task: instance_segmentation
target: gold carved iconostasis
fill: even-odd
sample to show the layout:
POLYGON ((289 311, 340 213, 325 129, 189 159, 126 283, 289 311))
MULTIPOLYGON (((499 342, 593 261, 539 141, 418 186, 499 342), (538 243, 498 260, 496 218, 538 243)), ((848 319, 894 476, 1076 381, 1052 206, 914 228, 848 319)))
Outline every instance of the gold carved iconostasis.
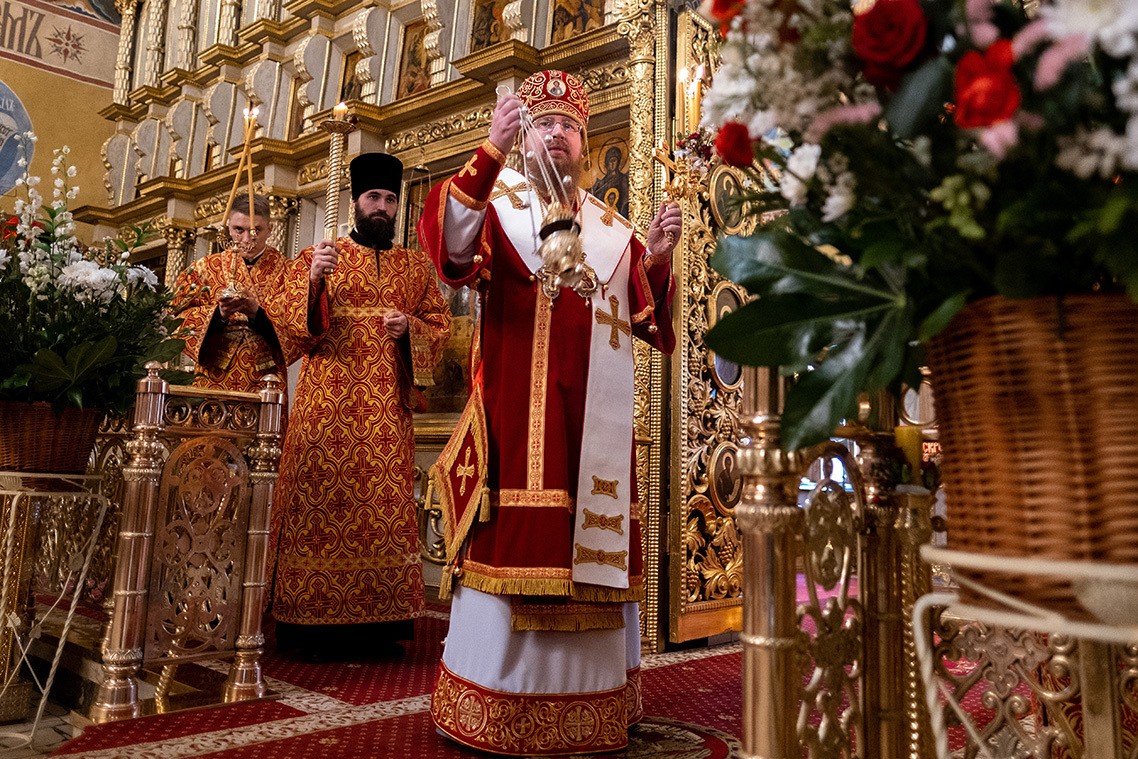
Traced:
MULTIPOLYGON (((644 231, 664 197, 665 173, 651 158, 654 148, 690 132, 710 68, 710 30, 688 10, 641 0, 545 0, 529 4, 496 0, 417 0, 397 7, 359 6, 346 0, 293 0, 236 7, 219 0, 150 0, 126 7, 112 102, 102 113, 115 128, 102 149, 110 203, 85 209, 84 216, 111 234, 145 222, 161 233, 149 242, 151 251, 163 251, 171 274, 210 250, 242 147, 242 112, 254 104, 260 113, 252 145, 255 189, 271 197, 274 245, 291 256, 323 237, 329 136, 320 126, 344 100, 357 128, 347 136, 347 158, 373 149, 390 151, 405 163, 403 206, 396 230, 406 244, 416 245, 415 226, 429 188, 459 169, 487 133, 499 84, 515 88, 532 71, 557 67, 581 77, 590 93, 589 169, 581 184, 644 231), (196 13, 220 27, 205 36, 181 35, 180 20, 196 13)), ((636 349, 636 436, 647 573, 642 628, 648 649, 741 629, 741 554, 733 513, 741 492, 735 436, 741 371, 705 350, 701 337, 717 319, 743 302, 744 294, 708 268, 717 232, 729 228, 730 203, 715 204, 704 180, 685 200, 686 228, 675 257, 677 350, 667 358, 641 345, 636 349)), ((470 291, 443 289, 454 317, 452 333, 428 393, 432 411, 416 418, 416 465, 425 471, 445 442, 467 397, 469 351, 480 305, 470 291)), ((346 173, 331 183, 340 194, 339 230, 347 230, 350 201, 346 173)), ((437 543, 428 513, 421 528, 428 560, 437 559, 437 543)))

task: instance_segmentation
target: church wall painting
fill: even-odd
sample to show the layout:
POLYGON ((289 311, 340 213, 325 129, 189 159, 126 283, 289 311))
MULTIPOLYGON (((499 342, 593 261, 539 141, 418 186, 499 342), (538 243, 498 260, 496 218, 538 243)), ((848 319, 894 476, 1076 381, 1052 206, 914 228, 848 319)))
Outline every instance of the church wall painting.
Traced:
POLYGON ((550 16, 550 29, 549 38, 552 43, 563 42, 591 30, 599 28, 604 25, 604 0, 553 0, 550 16))
POLYGON ((475 52, 505 40, 505 25, 503 19, 503 15, 507 0, 475 0, 472 6, 473 11, 471 41, 470 51, 475 52))
POLYGON ((590 136, 589 143, 592 183, 588 188, 591 193, 607 205, 616 209, 618 213, 627 218, 629 197, 628 166, 629 161, 628 138, 628 130, 626 128, 590 136))
POLYGON ((407 24, 404 28, 401 46, 400 65, 396 97, 405 97, 429 89, 430 79, 424 42, 427 31, 426 19, 420 19, 407 24))

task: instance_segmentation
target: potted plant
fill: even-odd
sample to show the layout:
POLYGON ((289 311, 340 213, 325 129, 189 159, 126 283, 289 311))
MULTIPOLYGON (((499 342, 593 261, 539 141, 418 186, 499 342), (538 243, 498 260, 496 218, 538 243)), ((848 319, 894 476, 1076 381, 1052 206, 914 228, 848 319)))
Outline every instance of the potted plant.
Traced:
MULTIPOLYGON (((1138 327, 1138 141, 1138 4, 1122 0, 1045 2, 1034 17, 1015 1, 867 0, 853 4, 832 0, 713 0, 704 9, 724 30, 720 66, 704 102, 704 123, 715 128, 720 159, 754 173, 758 190, 744 199, 744 213, 757 215, 779 207, 787 212, 749 236, 722 239, 712 265, 757 298, 720 322, 705 338, 715 352, 741 364, 778 366, 797 377, 787 395, 782 421, 786 448, 803 447, 827 438, 842 419, 854 416, 860 393, 917 386, 922 364, 931 366, 954 540, 958 548, 1003 554, 1138 563, 1138 534, 1110 537, 1103 530, 1135 523, 1138 496, 1124 496, 1122 483, 1138 451, 1137 383, 1129 365, 1138 327)), ((1035 599, 1050 604, 1050 587, 1035 599)))
MULTIPOLYGON (((26 172, 17 182, 19 194, 12 213, 0 225, 0 469, 45 472, 81 472, 85 467, 101 417, 107 413, 125 415, 133 401, 136 383, 147 361, 169 361, 179 354, 184 343, 174 335, 180 321, 169 314, 169 296, 149 268, 129 264, 131 245, 139 242, 144 231, 136 229, 133 241, 107 240, 103 246, 87 247, 78 240, 68 202, 76 197, 75 168, 68 163, 69 148, 55 149, 51 169, 52 200, 46 201, 40 193, 40 179, 26 172)), ((21 147, 20 165, 25 167, 36 136, 27 133, 15 136, 21 147)))

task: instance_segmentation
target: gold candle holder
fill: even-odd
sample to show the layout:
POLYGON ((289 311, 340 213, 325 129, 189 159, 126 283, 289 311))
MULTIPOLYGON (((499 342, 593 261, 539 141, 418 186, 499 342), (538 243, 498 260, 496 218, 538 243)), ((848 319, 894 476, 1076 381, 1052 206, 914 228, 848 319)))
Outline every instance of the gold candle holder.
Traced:
POLYGON ((244 109, 244 133, 243 148, 238 164, 233 183, 222 218, 223 228, 221 233, 231 251, 231 259, 228 284, 218 293, 220 299, 241 297, 242 292, 237 282, 244 246, 250 245, 251 241, 240 245, 229 238, 227 226, 232 208, 244 171, 247 178, 248 203, 250 223, 254 224, 254 203, 253 170, 251 154, 253 138, 256 130, 258 109, 254 107, 244 109))
POLYGON ((335 242, 337 235, 341 181, 346 140, 346 135, 355 129, 355 124, 348 116, 348 106, 341 102, 332 109, 332 117, 321 123, 320 128, 329 133, 329 150, 324 221, 325 231, 325 239, 335 242))

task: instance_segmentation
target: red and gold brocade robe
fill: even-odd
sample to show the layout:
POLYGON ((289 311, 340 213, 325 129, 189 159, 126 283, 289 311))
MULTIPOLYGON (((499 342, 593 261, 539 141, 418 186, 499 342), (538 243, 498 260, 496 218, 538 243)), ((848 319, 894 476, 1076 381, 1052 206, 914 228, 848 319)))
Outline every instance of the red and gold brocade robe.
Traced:
POLYGON ((400 246, 378 252, 346 238, 339 238, 340 256, 335 272, 310 293, 309 278, 312 248, 303 251, 289 270, 283 297, 288 309, 282 327, 305 351, 290 417, 275 499, 280 518, 273 614, 278 621, 297 624, 332 624, 386 622, 414 618, 423 608, 423 583, 412 477, 414 454, 412 411, 421 395, 415 387, 431 384, 433 370, 449 333, 450 309, 440 294, 432 265, 424 254, 400 246), (408 316, 408 332, 398 341, 386 335, 382 317, 392 307, 408 316))
POLYGON ((173 307, 183 319, 186 344, 184 352, 195 364, 194 386, 248 392, 258 392, 263 375, 274 373, 281 379, 283 389, 287 390, 287 357, 276 328, 282 316, 278 306, 289 261, 276 249, 266 248, 251 268, 232 250, 206 255, 180 273, 176 281, 173 307), (218 296, 230 282, 233 276, 238 289, 254 293, 264 312, 253 325, 241 314, 223 323, 218 310, 218 296))
MULTIPOLYGON (((632 504, 624 545, 628 559, 626 588, 574 582, 574 534, 594 320, 600 322, 590 302, 566 287, 550 304, 532 273, 533 250, 520 253, 503 226, 494 202, 508 199, 514 209, 526 208, 529 187, 517 172, 505 171, 492 145, 483 144, 459 174, 435 187, 429 194, 419 227, 420 242, 432 256, 444 282, 454 287, 476 286, 484 298, 479 337, 481 354, 473 375, 484 397, 488 444, 489 522, 474 520, 456 582, 483 592, 514 597, 517 629, 580 629, 584 626, 621 627, 621 608, 610 603, 640 600, 643 594, 643 566, 633 438, 605 440, 604 447, 611 457, 625 457, 632 504), (457 269, 448 250, 443 223, 448 197, 470 210, 486 210, 472 264, 457 269), (585 613, 539 606, 551 596, 589 604, 585 613), (534 342, 539 325, 549 335, 534 342), (549 319, 534 317, 546 307, 549 319)), ((671 316, 673 285, 669 263, 650 260, 642 243, 631 235, 631 224, 582 191, 578 202, 592 205, 591 214, 579 214, 586 251, 610 229, 626 228, 619 266, 628 268, 618 279, 628 281, 624 292, 606 292, 602 301, 619 296, 622 312, 630 315, 631 334, 669 354, 675 345, 671 316)), ((611 339, 628 341, 627 337, 614 331, 611 339)), ((632 386, 631 365, 626 380, 632 386)))

